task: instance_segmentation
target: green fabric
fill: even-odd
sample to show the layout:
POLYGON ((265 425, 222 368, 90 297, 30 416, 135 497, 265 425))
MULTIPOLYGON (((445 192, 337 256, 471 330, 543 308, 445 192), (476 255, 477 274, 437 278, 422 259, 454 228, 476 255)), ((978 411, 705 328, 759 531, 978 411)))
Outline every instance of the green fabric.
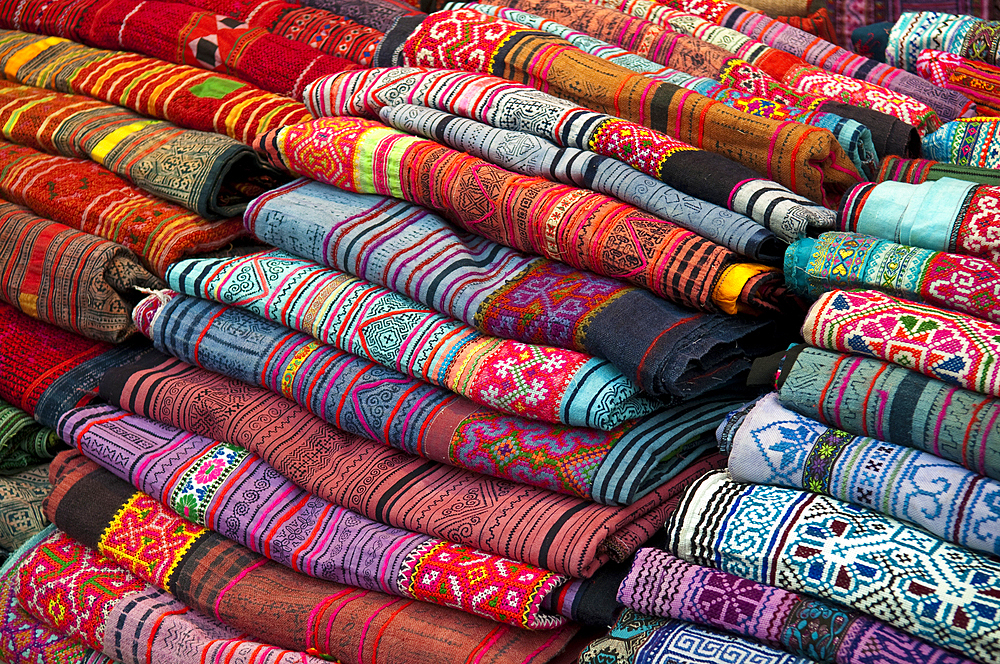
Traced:
POLYGON ((54 457, 56 445, 60 442, 54 431, 37 423, 23 411, 5 402, 0 401, 0 474, 10 474, 54 457))

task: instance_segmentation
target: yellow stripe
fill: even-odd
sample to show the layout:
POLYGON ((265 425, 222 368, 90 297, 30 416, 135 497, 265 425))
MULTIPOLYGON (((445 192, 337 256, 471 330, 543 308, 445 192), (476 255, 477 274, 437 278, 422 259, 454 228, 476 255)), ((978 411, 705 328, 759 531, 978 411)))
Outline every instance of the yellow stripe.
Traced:
POLYGON ((4 68, 5 77, 9 80, 16 80, 17 71, 25 64, 44 51, 51 47, 61 43, 69 41, 58 37, 49 37, 19 50, 13 54, 7 62, 4 68))
POLYGON ((91 151, 91 158, 105 166, 105 159, 114 147, 124 140, 128 136, 137 132, 149 125, 158 121, 152 120, 141 120, 116 129, 100 140, 91 151))

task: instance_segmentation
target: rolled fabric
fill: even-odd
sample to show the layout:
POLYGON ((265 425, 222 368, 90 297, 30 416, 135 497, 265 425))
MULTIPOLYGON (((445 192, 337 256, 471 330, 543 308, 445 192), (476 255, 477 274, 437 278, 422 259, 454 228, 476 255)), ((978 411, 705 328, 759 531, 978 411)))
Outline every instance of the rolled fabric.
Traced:
POLYGON ((994 360, 999 354, 1000 325, 954 312, 907 301, 874 291, 832 291, 821 296, 811 307, 802 328, 802 334, 807 343, 824 349, 853 353, 886 360, 948 383, 993 396, 1000 396, 1000 368, 994 360))
POLYGON ((499 78, 417 68, 387 68, 317 80, 310 86, 306 100, 311 111, 317 116, 345 115, 375 117, 383 107, 405 103, 426 106, 483 122, 494 127, 525 132, 566 147, 573 147, 612 157, 685 193, 748 216, 781 237, 799 237, 809 225, 821 228, 832 226, 834 214, 829 210, 772 182, 763 180, 753 171, 708 152, 699 151, 655 131, 630 122, 577 107, 564 100, 499 78), (542 115, 530 109, 545 109, 542 115))
POLYGON ((609 432, 533 421, 478 406, 456 395, 356 357, 244 311, 178 295, 164 304, 151 297, 136 307, 139 317, 147 306, 155 309, 148 331, 158 349, 193 364, 287 396, 338 428, 436 461, 607 504, 630 504, 693 463, 699 454, 712 447, 706 436, 714 428, 723 408, 740 400, 726 395, 706 396, 661 410, 609 432))
POLYGON ((22 410, 0 400, 0 476, 35 465, 54 457, 55 450, 60 442, 51 428, 38 424, 22 410))
POLYGON ((381 124, 357 118, 323 118, 263 137, 259 147, 273 163, 290 171, 354 192, 387 195, 446 211, 450 219, 464 229, 500 243, 608 276, 626 279, 676 303, 711 312, 721 307, 718 303, 731 297, 730 312, 759 300, 753 285, 778 278, 774 269, 761 265, 736 263, 736 254, 672 223, 643 214, 631 206, 592 191, 558 185, 544 179, 518 175, 455 150, 387 128, 381 124), (344 162, 333 164, 328 157, 331 150, 344 162))
POLYGON ((146 116, 169 121, 180 127, 223 134, 249 145, 257 136, 275 128, 308 120, 311 116, 301 103, 264 91, 236 78, 223 74, 165 62, 136 54, 96 49, 63 39, 12 31, 0 31, 0 63, 8 79, 30 86, 87 96, 115 105, 125 107, 146 116))
POLYGON ((962 55, 962 45, 967 34, 980 20, 972 16, 951 14, 938 12, 904 12, 896 20, 890 31, 885 52, 886 63, 913 73, 917 71, 916 67, 917 59, 923 50, 933 50, 962 55))
POLYGON ((778 648, 797 656, 808 658, 820 664, 855 664, 864 661, 873 664, 897 664, 903 660, 926 664, 971 664, 971 661, 920 641, 888 625, 826 602, 736 576, 725 572, 691 564, 658 549, 644 548, 639 550, 618 591, 617 600, 629 608, 652 616, 687 621, 716 628, 778 648))
POLYGON ((622 664, 670 664, 674 662, 689 664, 713 664, 720 661, 750 661, 761 664, 809 664, 810 660, 793 656, 770 647, 726 633, 706 628, 686 622, 647 616, 626 608, 617 618, 607 635, 596 640, 585 648, 578 661, 582 664, 596 664, 610 660, 622 664))
MULTIPOLYGON (((777 20, 834 44, 840 43, 836 35, 837 29, 830 17, 829 13, 824 6, 806 16, 784 16, 780 15, 773 17, 777 20)), ((843 43, 849 43, 845 39, 843 43)))
POLYGON ((4 472, 0 477, 0 513, 3 517, 0 521, 0 550, 14 551, 43 530, 47 522, 42 505, 51 491, 48 476, 48 464, 38 464, 12 473, 4 472))
POLYGON ((251 386, 156 353, 138 363, 106 371, 100 386, 100 396, 109 402, 156 421, 241 447, 258 455, 286 477, 314 495, 378 521, 578 577, 593 577, 609 560, 622 561, 661 528, 675 499, 688 483, 707 470, 725 465, 725 458, 715 454, 703 457, 626 508, 611 507, 439 464, 336 429, 297 404, 264 388, 251 386))
POLYGON ((895 296, 942 307, 994 322, 1000 322, 1000 304, 993 293, 1000 288, 1000 266, 989 260, 910 247, 855 233, 825 233, 817 239, 803 239, 792 245, 785 256, 786 283, 793 292, 814 298, 828 291, 844 288, 877 289, 895 296))
POLYGON ((993 148, 1000 123, 1000 118, 978 117, 958 120, 948 123, 933 133, 925 137, 923 141, 924 157, 938 161, 965 166, 993 169, 1000 168, 1000 157, 993 148))
POLYGON ((406 41, 402 63, 380 61, 380 65, 399 64, 460 69, 522 81, 597 111, 616 115, 690 145, 708 150, 739 163, 816 202, 833 205, 846 188, 861 178, 830 132, 794 123, 751 117, 705 97, 670 84, 656 82, 573 48, 562 39, 464 9, 438 12, 428 17, 406 41), (456 55, 472 47, 483 53, 474 59, 456 55), (466 39, 470 34, 478 35, 473 42, 466 39))
POLYGON ((553 631, 530 631, 499 625, 489 620, 425 602, 416 602, 308 577, 277 564, 213 532, 189 522, 74 452, 58 456, 53 471, 54 490, 46 508, 51 520, 82 544, 95 550, 162 591, 166 591, 192 609, 212 616, 237 631, 273 645, 343 662, 387 664, 400 661, 406 648, 418 653, 415 660, 424 664, 446 664, 478 652, 486 663, 499 664, 510 660, 542 664, 561 650, 577 629, 569 625, 553 631), (136 556, 132 542, 139 533, 148 543, 140 560, 136 556))
POLYGON ((71 408, 87 404, 95 397, 98 383, 104 370, 138 360, 152 350, 147 342, 134 341, 116 346, 88 339, 29 317, 7 304, 0 301, 0 399, 23 411, 45 426, 53 428, 62 414, 71 408))
POLYGON ((594 190, 656 215, 751 259, 775 263, 783 252, 783 247, 773 233, 745 216, 687 195, 615 159, 569 147, 560 149, 550 141, 527 133, 491 127, 483 123, 422 106, 402 104, 380 108, 378 117, 389 126, 445 145, 514 172, 550 179, 569 185, 594 190))
POLYGON ((690 487, 667 524, 667 551, 688 562, 717 569, 750 580, 835 602, 880 620, 925 641, 984 663, 994 661, 1000 648, 1000 601, 995 590, 1000 579, 1000 565, 986 556, 939 539, 918 528, 826 496, 765 485, 739 484, 726 478, 725 471, 707 474, 690 487))
POLYGON ((383 525, 314 496, 293 484, 259 457, 242 448, 151 421, 108 405, 94 405, 72 410, 60 419, 59 434, 88 458, 190 522, 201 525, 276 562, 309 576, 393 595, 449 606, 503 623, 531 629, 555 629, 566 621, 541 609, 543 598, 568 579, 533 566, 403 529, 383 525))
POLYGON ((850 42, 853 46, 854 52, 858 54, 880 63, 885 63, 889 36, 894 23, 893 21, 884 21, 858 27, 852 31, 850 42))
POLYGON ((184 256, 221 248, 244 235, 238 219, 210 222, 179 206, 149 195, 93 161, 39 153, 29 148, 0 141, 0 197, 29 209, 38 215, 119 244, 141 256, 152 272, 162 277, 168 265, 184 256))
POLYGON ((478 404, 530 419, 610 430, 626 421, 652 413, 660 404, 641 394, 639 387, 606 361, 571 350, 535 345, 489 336, 394 291, 276 249, 234 258, 184 260, 171 266, 166 277, 170 287, 180 293, 246 309, 266 319, 307 334, 327 344, 463 396, 478 404))
POLYGON ((415 6, 402 0, 367 0, 360 2, 353 0, 305 0, 302 4, 307 6, 319 8, 344 16, 374 29, 386 32, 405 19, 412 17, 420 18, 424 16, 415 6))
MULTIPOLYGON (((981 184, 994 186, 1000 186, 1000 170, 951 164, 925 159, 902 159, 895 157, 887 157, 883 161, 878 174, 875 179, 876 182, 893 181, 906 182, 912 184, 920 184, 924 182, 950 178, 981 184)), ((849 201, 849 196, 844 198, 849 201)))
MULTIPOLYGON (((977 104, 978 115, 995 117, 1000 115, 1000 67, 990 64, 956 56, 950 56, 958 61, 952 60, 952 66, 948 67, 946 80, 943 84, 947 88, 961 93, 977 104)), ((923 51, 918 58, 917 64, 918 70, 921 65, 921 59, 927 51, 923 51)), ((952 54, 941 53, 939 57, 943 58, 952 54)))
POLYGON ((1000 553, 1000 483, 969 471, 956 464, 933 455, 868 437, 856 436, 824 425, 783 407, 776 393, 770 393, 750 406, 733 412, 717 431, 720 449, 729 453, 729 478, 737 482, 774 485, 824 494, 917 525, 945 540, 973 550, 994 554, 1000 553))
POLYGON ((160 288, 163 282, 147 271, 131 251, 117 244, 36 216, 23 208, 0 200, 0 298, 31 316, 95 340, 119 343, 137 331, 131 318, 130 302, 142 298, 137 289, 160 288))
POLYGON ((167 122, 147 119, 129 110, 77 95, 62 94, 4 81, 0 85, 0 125, 3 137, 10 141, 39 151, 71 157, 88 158, 104 166, 143 190, 182 206, 208 220, 240 215, 254 197, 283 183, 282 176, 263 165, 253 151, 231 138, 215 133, 181 129, 167 122))
POLYGON ((926 452, 962 465, 980 474, 1000 480, 1000 401, 971 391, 953 387, 910 370, 882 361, 802 346, 797 346, 786 354, 776 380, 782 405, 808 417, 859 436, 869 436, 926 452))
POLYGON ((921 50, 917 57, 915 65, 916 71, 924 78, 937 85, 946 86, 951 72, 965 60, 956 54, 930 49, 921 50))
POLYGON ((694 312, 674 305, 643 289, 541 258, 529 256, 474 235, 457 232, 453 226, 424 208, 389 197, 353 193, 307 179, 301 179, 256 198, 245 214, 246 229, 261 241, 389 288, 494 336, 582 351, 610 361, 651 395, 691 398, 740 380, 752 357, 781 347, 773 323, 763 319, 694 312))

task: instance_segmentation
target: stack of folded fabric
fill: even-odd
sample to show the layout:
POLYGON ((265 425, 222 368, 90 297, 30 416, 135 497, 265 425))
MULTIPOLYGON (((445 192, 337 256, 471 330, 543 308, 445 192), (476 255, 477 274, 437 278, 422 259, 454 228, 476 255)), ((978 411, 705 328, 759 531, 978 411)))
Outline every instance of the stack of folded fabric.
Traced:
POLYGON ((992 109, 989 90, 966 81, 991 61, 986 27, 951 20, 980 36, 966 51, 916 30, 888 39, 888 59, 920 53, 929 79, 849 53, 830 42, 855 26, 808 3, 749 3, 775 16, 721 0, 486 0, 477 3, 383 0, 27 0, 0 5, 0 366, 0 663, 85 664, 188 662, 415 664, 992 663, 1000 660, 1000 183, 992 140, 998 121, 969 115, 992 109))

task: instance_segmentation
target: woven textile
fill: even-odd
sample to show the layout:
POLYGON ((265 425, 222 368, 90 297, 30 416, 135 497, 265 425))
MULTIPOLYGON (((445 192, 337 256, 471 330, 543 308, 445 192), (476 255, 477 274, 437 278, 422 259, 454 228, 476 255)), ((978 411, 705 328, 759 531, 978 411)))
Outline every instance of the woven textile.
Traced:
POLYGON ((1000 396, 1000 368, 995 361, 1000 330, 997 324, 926 305, 908 302, 874 291, 835 291, 822 295, 811 307, 802 328, 802 334, 807 343, 821 348, 858 354, 885 360, 948 383, 993 396, 1000 396))
POLYGON ((12 551, 42 530, 47 523, 43 512, 43 502, 47 497, 51 488, 48 479, 48 465, 38 465, 10 474, 0 475, 0 548, 12 551))
POLYGON ((90 158, 144 190, 186 208, 209 220, 240 215, 252 198, 282 183, 280 176, 264 166, 249 148, 226 136, 214 133, 181 129, 167 122, 150 120, 128 110, 76 95, 68 95, 0 81, 0 126, 6 140, 40 151, 71 157, 90 158))
POLYGON ((917 58, 922 51, 926 49, 962 55, 962 44, 970 29, 980 21, 973 16, 934 12, 908 12, 902 14, 891 28, 885 52, 885 61, 889 64, 911 72, 916 71, 917 58))
POLYGON ((157 288, 162 282, 147 271, 131 251, 114 243, 35 216, 18 206, 0 201, 0 298, 31 316, 93 339, 115 343, 120 342, 135 332, 128 299, 137 296, 136 288, 157 288))
MULTIPOLYGON (((960 253, 1000 263, 1000 209, 1000 188, 993 186, 978 186, 969 182, 951 178, 929 177, 932 181, 916 185, 893 182, 861 185, 845 196, 838 218, 838 230, 857 232, 935 251, 960 253)), ((921 177, 920 173, 932 171, 935 165, 917 165, 915 179, 921 177)), ((935 176, 944 176, 947 172, 938 171, 935 176)))
POLYGON ((586 647, 579 659, 580 664, 601 664, 605 662, 614 662, 622 664, 671 664, 678 661, 687 664, 713 664, 717 662, 753 662, 757 664, 809 664, 809 660, 789 655, 768 646, 689 623, 647 616, 627 608, 618 617, 607 636, 598 639, 586 647))
POLYGON ((773 269, 762 265, 736 263, 736 254, 695 234, 604 195, 517 174, 427 140, 415 138, 370 121, 347 117, 322 119, 280 131, 261 140, 261 146, 276 165, 350 191, 387 195, 446 211, 448 217, 462 228, 501 243, 604 275, 627 280, 679 304, 709 311, 719 308, 718 301, 740 302, 736 309, 777 308, 766 300, 779 297, 768 285, 779 277, 773 269))
POLYGON ((994 479, 1000 478, 1000 402, 977 393, 949 386, 942 382, 883 361, 801 346, 786 356, 776 383, 784 406, 833 427, 861 436, 870 436, 927 452, 952 461, 994 479))
POLYGON ((881 63, 885 63, 889 35, 894 23, 890 21, 886 21, 856 28, 851 35, 851 43, 856 53, 881 63))
POLYGON ((952 121, 923 139, 924 157, 934 160, 958 165, 992 169, 1000 168, 1000 146, 996 139, 1000 118, 983 117, 952 121))
MULTIPOLYGON (((815 35, 828 42, 835 44, 839 41, 836 35, 837 29, 830 17, 829 13, 825 7, 822 7, 815 12, 807 16, 775 16, 776 19, 809 34, 815 35)), ((850 43, 846 40, 841 43, 850 43)))
POLYGON ((249 144, 259 135, 278 127, 308 120, 311 116, 300 103, 262 90, 230 76, 169 63, 140 55, 95 49, 59 38, 0 30, 0 62, 9 80, 36 87, 87 96, 130 109, 146 116, 169 121, 180 127, 223 134, 249 144))
POLYGON ((137 361, 150 350, 148 343, 133 342, 117 346, 87 339, 31 318, 0 301, 0 399, 22 410, 46 427, 54 427, 60 416, 69 409, 88 403, 96 394, 97 384, 105 369, 137 361))
POLYGON ((667 525, 668 551, 689 562, 713 567, 743 578, 836 602, 885 622, 926 641, 983 662, 995 661, 1000 646, 998 582, 1000 565, 985 556, 941 540, 919 529, 826 496, 764 485, 748 485, 731 482, 722 471, 704 476, 689 489, 667 525))
POLYGON ((575 576, 589 577, 605 562, 628 556, 663 524, 673 499, 689 482, 725 460, 713 454, 693 464, 627 508, 614 508, 434 463, 337 430, 294 403, 263 388, 255 387, 164 357, 152 357, 142 363, 107 371, 101 383, 101 395, 108 401, 158 421, 243 448, 258 455, 285 476, 314 495, 378 521, 575 576))
POLYGON ((783 407, 775 393, 770 393, 751 406, 732 413, 718 431, 720 447, 729 452, 729 476, 733 481, 760 484, 770 484, 820 493, 918 525, 941 538, 970 549, 996 554, 1000 548, 1000 484, 934 455, 867 437, 856 437, 837 429, 833 429, 783 407))
POLYGON ((241 310, 182 296, 158 306, 149 331, 157 348, 183 360, 289 397, 338 428, 424 457, 482 473, 609 504, 630 504, 677 474, 711 445, 705 436, 724 407, 739 399, 729 396, 705 396, 664 409, 609 432, 533 421, 477 406, 453 394, 343 352, 241 310))
POLYGON ((259 457, 242 448, 151 421, 105 404, 73 410, 60 420, 60 434, 86 456, 189 521, 208 528, 264 556, 304 574, 370 590, 445 605, 519 627, 553 629, 565 621, 539 610, 544 597, 567 579, 523 563, 376 522, 314 496, 292 484, 259 457))
POLYGON ((627 607, 649 615, 688 621, 713 627, 756 640, 821 664, 904 664, 918 662, 925 664, 971 664, 967 660, 920 641, 890 626, 834 605, 709 568, 693 565, 657 549, 643 548, 637 554, 628 575, 622 581, 616 598, 627 607))
MULTIPOLYGON (((1000 116, 1000 67, 985 63, 954 56, 959 60, 947 73, 947 79, 944 85, 949 89, 960 92, 976 104, 979 116, 1000 116)), ((921 65, 920 60, 926 51, 918 58, 917 66, 919 71, 921 65)), ((941 56, 951 55, 942 53, 941 56)))
POLYGON ((735 381, 747 367, 747 357, 763 352, 775 335, 765 320, 694 312, 673 305, 647 291, 545 259, 530 257, 474 235, 457 232, 450 224, 421 207, 392 198, 352 193, 304 178, 263 195, 253 202, 244 218, 247 230, 262 241, 389 288, 495 336, 583 351, 610 361, 651 395, 690 398, 735 381))
POLYGON ((84 545, 95 549, 157 588, 167 591, 193 610, 215 617, 240 633, 269 644, 354 664, 410 661, 422 664, 445 664, 462 660, 474 651, 484 663, 497 664, 513 661, 543 664, 562 649, 577 628, 569 626, 547 631, 531 631, 504 625, 438 605, 404 599, 308 577, 271 561, 213 532, 192 524, 76 453, 68 451, 54 460, 54 490, 46 509, 54 523, 84 545))
POLYGON ((327 344, 463 396, 479 404, 531 419, 609 430, 629 420, 652 413, 658 403, 640 394, 640 389, 606 361, 570 350, 534 345, 484 335, 473 328, 388 289, 277 249, 237 258, 195 259, 175 263, 168 271, 167 280, 171 288, 189 295, 243 308, 262 317, 310 335, 327 344))
POLYGON ((0 197, 28 208, 38 215, 122 245, 143 258, 154 273, 162 277, 168 265, 184 256, 220 248, 244 234, 238 219, 209 222, 177 205, 155 198, 132 186, 98 164, 90 161, 40 153, 28 148, 0 141, 0 197))
POLYGON ((822 228, 831 225, 834 213, 770 181, 763 180, 753 171, 708 152, 695 150, 662 134, 636 124, 574 106, 565 100, 498 78, 416 68, 395 68, 340 75, 316 81, 308 90, 306 102, 316 116, 345 115, 375 117, 383 107, 405 103, 425 106, 483 122, 493 127, 519 131, 550 140, 563 147, 574 147, 617 159, 689 195, 748 216, 780 236, 797 237, 807 224, 822 228))
POLYGON ((955 54, 941 51, 927 49, 921 51, 917 58, 915 65, 916 71, 924 78, 939 86, 947 86, 949 74, 963 62, 963 58, 955 54))
POLYGON ((52 458, 59 441, 52 429, 38 424, 23 411, 5 402, 0 399, 0 475, 20 470, 52 458))
POLYGON ((827 291, 839 289, 877 289, 895 296, 942 307, 1000 323, 1000 305, 994 293, 1000 288, 1000 266, 991 261, 973 257, 927 250, 898 244, 855 233, 825 233, 817 239, 803 239, 792 245, 785 256, 785 277, 790 289, 805 296, 817 297, 827 291))
POLYGON ((913 184, 920 184, 927 181, 939 180, 945 177, 994 186, 1000 186, 1000 170, 944 163, 925 159, 901 159, 897 157, 887 157, 882 163, 878 174, 875 179, 876 182, 891 181, 907 182, 913 184))
POLYGON ((413 17, 422 18, 423 16, 412 3, 408 3, 404 0, 306 0, 303 5, 324 9, 380 31, 387 32, 403 19, 413 17))

